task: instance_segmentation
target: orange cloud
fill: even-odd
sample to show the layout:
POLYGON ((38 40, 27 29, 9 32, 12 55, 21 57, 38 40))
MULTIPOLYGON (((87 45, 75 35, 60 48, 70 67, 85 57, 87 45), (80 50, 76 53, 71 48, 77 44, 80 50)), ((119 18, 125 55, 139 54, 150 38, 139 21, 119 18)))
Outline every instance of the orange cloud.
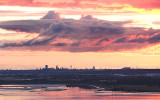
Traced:
MULTIPOLYGON (((136 8, 153 9, 160 8, 160 1, 158 0, 143 0, 143 2, 139 0, 66 0, 68 1, 64 0, 58 0, 60 1, 54 0, 20 0, 15 2, 15 0, 1 0, 0 3, 0 5, 17 6, 34 6, 36 7, 41 6, 46 7, 44 6, 48 7, 65 8, 94 8, 94 9, 98 8, 102 8, 104 9, 109 7, 107 6, 110 6, 114 4, 120 5, 122 6, 127 5, 131 5, 131 6, 136 8)), ((120 9, 124 7, 122 7, 112 7, 109 9, 120 9)))

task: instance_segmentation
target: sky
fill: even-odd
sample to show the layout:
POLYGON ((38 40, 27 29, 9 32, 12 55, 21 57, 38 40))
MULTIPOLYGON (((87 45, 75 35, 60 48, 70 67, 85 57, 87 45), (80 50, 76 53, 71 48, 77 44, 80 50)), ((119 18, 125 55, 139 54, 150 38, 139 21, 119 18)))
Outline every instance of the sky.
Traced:
POLYGON ((51 67, 55 67, 57 64, 60 67, 70 68, 71 64, 75 68, 91 68, 94 66, 98 69, 102 69, 106 68, 109 69, 113 68, 114 69, 126 67, 139 68, 160 68, 160 6, 160 0, 143 0, 143 2, 139 0, 57 0, 19 0, 15 2, 15 0, 1 0, 0 3, 0 69, 30 69, 41 68, 48 64, 50 68, 51 67))

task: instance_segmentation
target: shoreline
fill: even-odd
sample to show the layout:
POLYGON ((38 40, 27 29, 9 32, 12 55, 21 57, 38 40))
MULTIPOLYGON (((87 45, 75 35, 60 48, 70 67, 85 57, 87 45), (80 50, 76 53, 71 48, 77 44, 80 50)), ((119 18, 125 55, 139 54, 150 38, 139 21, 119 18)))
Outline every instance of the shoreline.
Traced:
POLYGON ((41 85, 63 85, 67 87, 76 87, 84 89, 96 89, 98 91, 120 91, 133 93, 136 92, 134 93, 143 92, 160 92, 160 87, 156 86, 150 86, 152 87, 145 85, 108 85, 92 84, 67 84, 55 83, 57 84, 52 83, 48 84, 36 83, 37 84, 0 84, 0 88, 1 86, 2 85, 38 85, 36 86, 41 85))
POLYGON ((100 85, 93 85, 89 84, 91 85, 87 84, 75 84, 77 85, 73 84, 69 84, 65 86, 70 87, 77 87, 85 89, 97 89, 97 91, 116 91, 131 92, 160 92, 160 87, 156 86, 148 87, 150 86, 142 85, 114 85, 106 86, 102 85, 104 86, 100 85))

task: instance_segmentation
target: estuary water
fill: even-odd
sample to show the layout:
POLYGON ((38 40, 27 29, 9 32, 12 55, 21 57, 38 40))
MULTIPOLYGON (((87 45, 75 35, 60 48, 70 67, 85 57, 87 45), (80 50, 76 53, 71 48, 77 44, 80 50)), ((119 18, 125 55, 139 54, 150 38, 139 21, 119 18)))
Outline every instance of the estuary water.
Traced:
POLYGON ((99 91, 95 89, 83 89, 76 87, 71 88, 64 86, 66 85, 57 84, 51 85, 45 84, 45 85, 40 84, 38 85, 0 85, 0 100, 160 100, 160 93, 156 92, 150 92, 132 93, 123 92, 105 91, 99 91))

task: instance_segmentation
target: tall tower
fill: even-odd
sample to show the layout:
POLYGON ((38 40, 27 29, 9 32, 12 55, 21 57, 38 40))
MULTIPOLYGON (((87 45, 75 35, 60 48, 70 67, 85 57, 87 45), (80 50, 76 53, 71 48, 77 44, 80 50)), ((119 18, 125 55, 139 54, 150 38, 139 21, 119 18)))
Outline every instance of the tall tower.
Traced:
POLYGON ((59 68, 57 64, 56 69, 60 69, 59 68))
POLYGON ((72 70, 72 65, 70 67, 72 70))
POLYGON ((92 69, 95 70, 95 66, 94 65, 92 69))
POLYGON ((45 65, 45 69, 48 69, 48 65, 45 65))

